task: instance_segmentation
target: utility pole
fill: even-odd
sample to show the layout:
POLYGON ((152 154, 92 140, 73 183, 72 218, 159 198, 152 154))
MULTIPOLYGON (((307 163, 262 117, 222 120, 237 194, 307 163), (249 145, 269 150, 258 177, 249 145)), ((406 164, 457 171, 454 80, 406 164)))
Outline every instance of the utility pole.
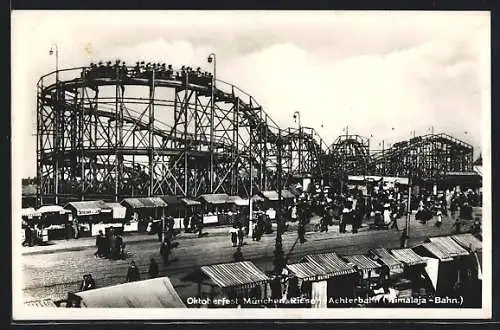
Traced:
POLYGON ((276 142, 277 150, 277 178, 278 198, 277 221, 277 231, 275 245, 274 258, 275 274, 280 275, 285 265, 284 255, 282 241, 282 235, 285 227, 283 222, 282 205, 282 143, 281 130, 279 130, 278 137, 276 142))

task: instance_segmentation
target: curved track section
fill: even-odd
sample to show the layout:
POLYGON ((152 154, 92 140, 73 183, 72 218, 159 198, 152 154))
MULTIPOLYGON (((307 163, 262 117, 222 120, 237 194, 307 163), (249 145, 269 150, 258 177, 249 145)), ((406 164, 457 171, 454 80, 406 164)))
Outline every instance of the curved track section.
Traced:
POLYGON ((284 183, 293 175, 306 172, 323 173, 326 166, 324 157, 328 152, 327 146, 313 129, 283 130, 271 119, 254 98, 233 85, 213 78, 207 73, 186 68, 175 70, 160 65, 128 67, 118 64, 74 68, 51 73, 41 78, 37 86, 37 164, 40 202, 63 202, 68 200, 95 199, 116 200, 131 196, 178 195, 195 197, 201 194, 223 192, 233 195, 248 196, 251 182, 253 190, 277 189, 277 140, 280 136, 284 142, 281 152, 284 183))

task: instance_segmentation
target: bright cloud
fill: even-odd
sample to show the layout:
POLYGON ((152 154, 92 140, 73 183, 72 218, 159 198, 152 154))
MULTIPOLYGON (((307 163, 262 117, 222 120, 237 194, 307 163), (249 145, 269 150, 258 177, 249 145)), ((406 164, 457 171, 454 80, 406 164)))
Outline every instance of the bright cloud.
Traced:
POLYGON ((53 69, 55 59, 47 55, 51 42, 58 42, 61 68, 79 66, 94 62, 121 59, 132 65, 139 60, 170 63, 176 66, 187 65, 212 70, 205 57, 211 52, 217 52, 218 78, 233 83, 255 98, 275 122, 283 126, 294 126, 292 112, 300 111, 303 126, 314 127, 330 144, 348 124, 350 132, 373 137, 372 147, 384 140, 389 144, 409 137, 411 129, 423 135, 433 126, 435 132, 446 132, 472 143, 477 150, 481 145, 482 110, 490 94, 489 49, 489 15, 482 13, 428 13, 382 12, 360 13, 355 12, 295 13, 213 13, 207 14, 154 12, 134 13, 133 21, 129 13, 91 13, 15 12, 13 16, 13 76, 15 116, 20 119, 15 122, 23 156, 23 176, 34 175, 36 170, 34 129, 35 125, 35 85, 39 77, 53 69))

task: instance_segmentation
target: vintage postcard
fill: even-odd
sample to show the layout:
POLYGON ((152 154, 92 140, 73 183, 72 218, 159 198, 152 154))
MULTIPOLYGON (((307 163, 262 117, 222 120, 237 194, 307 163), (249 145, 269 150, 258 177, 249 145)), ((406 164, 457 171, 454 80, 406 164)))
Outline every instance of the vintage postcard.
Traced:
POLYGON ((125 319, 174 320, 258 319, 487 319, 491 318, 490 17, 489 12, 321 11, 12 11, 13 289, 14 320, 102 320, 125 319))

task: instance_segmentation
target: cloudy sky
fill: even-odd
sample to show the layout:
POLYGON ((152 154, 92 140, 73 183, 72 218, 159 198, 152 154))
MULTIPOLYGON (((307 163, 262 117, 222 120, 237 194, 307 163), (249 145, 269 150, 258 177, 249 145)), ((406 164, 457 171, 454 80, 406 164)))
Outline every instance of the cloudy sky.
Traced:
POLYGON ((55 69, 55 58, 48 55, 51 44, 56 43, 59 49, 59 64, 61 68, 87 65, 91 62, 121 59, 131 64, 139 60, 170 63, 177 67, 187 65, 212 70, 205 57, 211 52, 217 53, 217 75, 219 79, 233 83, 255 98, 276 123, 284 127, 294 126, 293 111, 300 111, 303 126, 313 127, 331 144, 347 125, 350 132, 366 136, 374 135, 370 145, 377 146, 383 139, 387 145, 409 137, 413 129, 417 135, 431 132, 445 132, 471 143, 479 154, 485 130, 480 127, 489 121, 490 81, 490 31, 489 14, 485 12, 219 12, 155 12, 13 11, 12 18, 13 141, 18 163, 14 167, 24 176, 34 176, 36 172, 36 83, 40 76, 55 69))

